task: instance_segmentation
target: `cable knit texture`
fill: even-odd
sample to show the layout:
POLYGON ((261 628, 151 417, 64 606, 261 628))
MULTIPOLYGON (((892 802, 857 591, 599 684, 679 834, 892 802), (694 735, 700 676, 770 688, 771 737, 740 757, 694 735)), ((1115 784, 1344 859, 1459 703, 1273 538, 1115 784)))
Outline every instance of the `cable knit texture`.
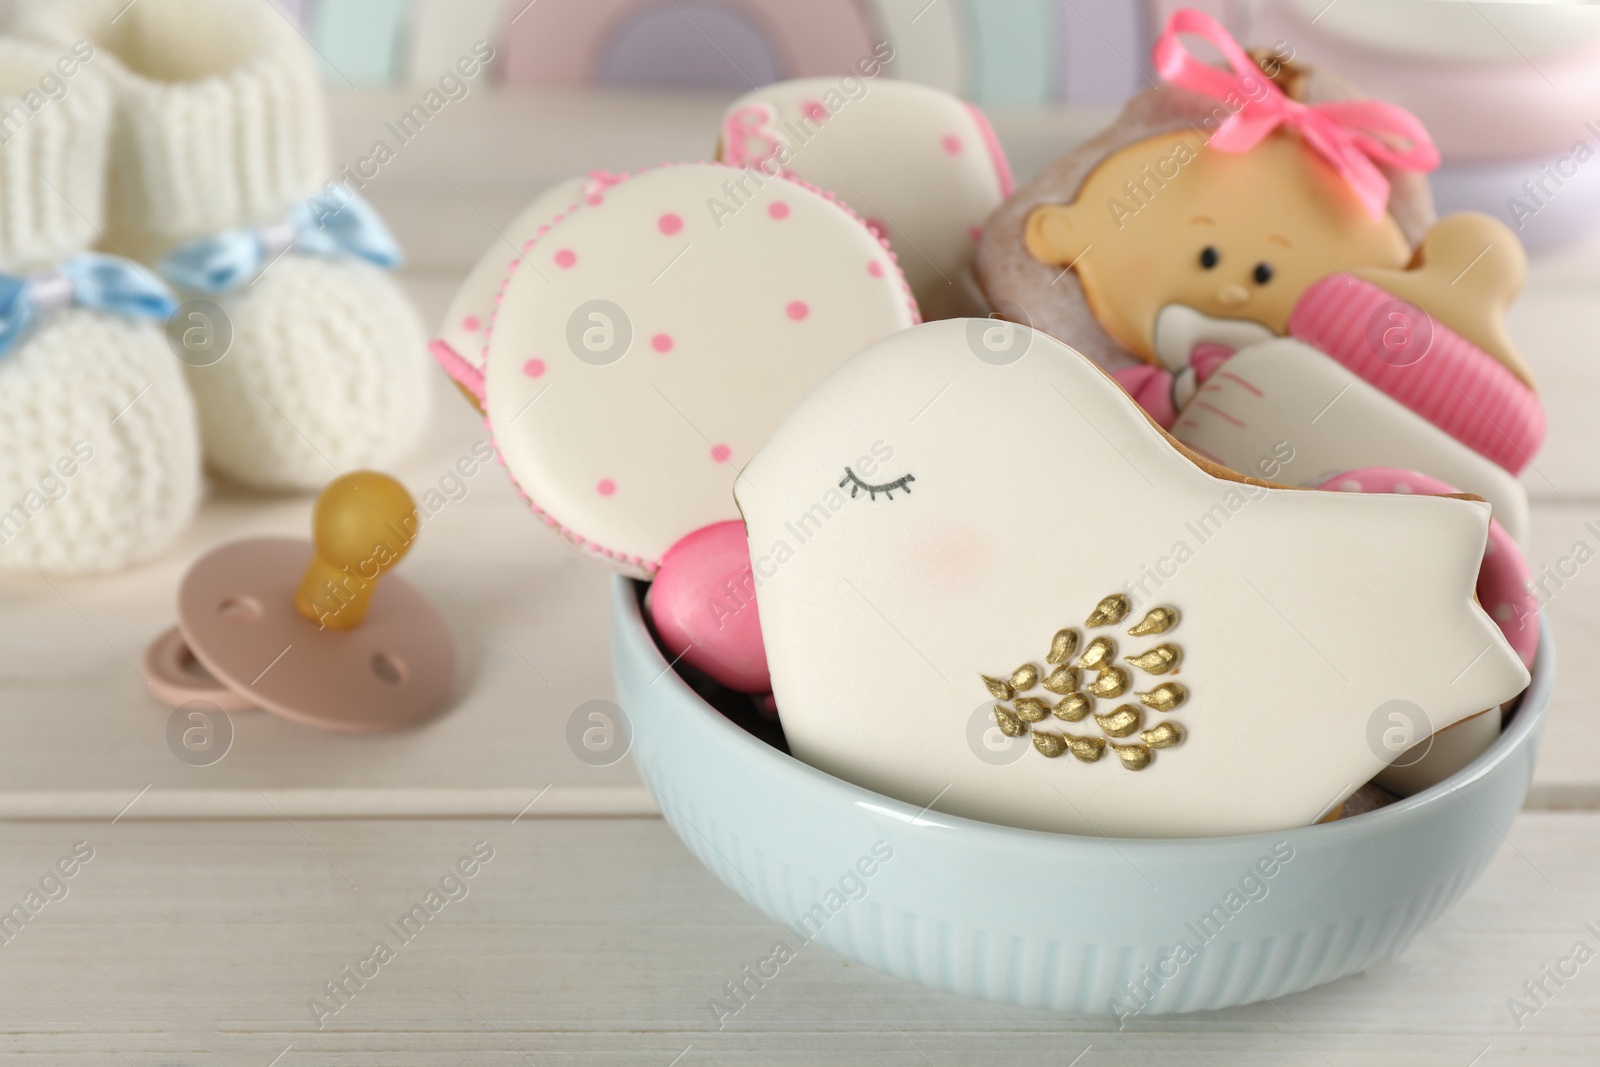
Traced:
MULTIPOLYGON (((181 240, 280 220, 294 204, 321 190, 330 170, 325 108, 315 64, 301 36, 267 0, 138 0, 63 0, 31 10, 22 23, 29 32, 58 43, 86 37, 95 43, 118 98, 110 202, 112 239, 126 252, 151 264, 181 240)), ((428 414, 430 365, 423 326, 394 281, 353 260, 320 261, 292 251, 278 260, 251 286, 218 301, 233 321, 234 345, 221 362, 188 372, 199 403, 205 453, 210 467, 227 478, 264 488, 319 488, 343 469, 390 465, 415 443, 428 414)))
POLYGON ((194 406, 176 361, 159 327, 73 308, 52 316, 0 362, 0 563, 0 568, 65 573, 110 571, 153 556, 187 525, 197 507, 202 487, 194 406))
POLYGON ((152 261, 178 241, 238 226, 275 221, 292 205, 322 188, 330 169, 326 116, 317 70, 296 30, 264 0, 143 0, 129 7, 124 0, 68 0, 32 6, 20 21, 25 31, 63 47, 86 38, 97 50, 96 63, 118 95, 118 131, 113 143, 109 235, 118 248, 134 258, 152 261))
POLYGON ((18 274, 46 268, 97 240, 96 225, 102 217, 110 102, 107 89, 70 50, 0 38, 0 163, 0 272, 18 274), (61 70, 71 70, 71 78, 62 78, 61 70))
POLYGON ((315 257, 288 255, 279 260, 250 288, 221 302, 232 321, 236 336, 230 354, 213 366, 188 368, 188 378, 198 402, 209 463, 238 480, 266 488, 317 487, 350 468, 378 466, 410 449, 426 423, 430 400, 425 373, 397 373, 397 354, 422 350, 424 332, 419 316, 382 271, 363 263, 326 261, 315 257), (338 302, 324 299, 334 289, 342 295, 338 302))
MULTIPOLYGON (((155 555, 188 523, 200 496, 199 444, 193 403, 178 365, 158 327, 79 308, 51 313, 0 360, 0 569, 76 573, 112 570, 155 555)), ((102 198, 110 117, 110 96, 92 65, 55 64, 71 52, 0 39, 0 271, 19 274, 43 270, 86 248, 103 222, 102 198)))

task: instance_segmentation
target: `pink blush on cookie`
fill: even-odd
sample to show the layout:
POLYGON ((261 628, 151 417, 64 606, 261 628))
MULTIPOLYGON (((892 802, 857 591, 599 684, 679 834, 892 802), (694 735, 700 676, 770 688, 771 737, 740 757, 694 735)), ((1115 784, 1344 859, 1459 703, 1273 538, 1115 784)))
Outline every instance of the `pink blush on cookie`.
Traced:
POLYGON ((851 354, 917 321, 917 310, 897 270, 864 279, 859 265, 888 258, 876 237, 841 205, 797 182, 743 172, 716 163, 665 166, 609 185, 599 205, 580 204, 535 238, 523 255, 538 270, 515 270, 507 278, 491 324, 483 384, 488 422, 511 477, 537 513, 571 540, 616 570, 643 578, 654 574, 667 550, 696 529, 739 517, 731 489, 745 459, 755 453, 794 404, 851 354), (537 378, 526 370, 532 352, 544 366, 537 378))

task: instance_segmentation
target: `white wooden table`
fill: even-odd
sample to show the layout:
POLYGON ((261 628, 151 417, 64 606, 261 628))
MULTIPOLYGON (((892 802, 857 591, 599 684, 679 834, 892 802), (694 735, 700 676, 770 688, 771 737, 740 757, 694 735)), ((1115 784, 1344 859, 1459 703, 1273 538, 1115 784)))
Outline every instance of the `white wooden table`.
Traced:
MULTIPOLYGON (((112 1064, 696 1064, 1370 1064, 1600 1063, 1600 960, 1584 966, 1518 1027, 1506 1002, 1584 941, 1599 953, 1600 847, 1600 731, 1591 694, 1600 689, 1600 658, 1588 653, 1600 626, 1600 565, 1582 567, 1547 604, 1561 651, 1561 679, 1527 813, 1484 878, 1399 960, 1301 996, 1216 1014, 1115 1023, 1008 1009, 926 991, 809 948, 723 1030, 707 1005, 780 931, 704 871, 661 822, 628 760, 596 768, 573 756, 566 722, 583 701, 610 696, 604 576, 531 519, 493 465, 428 525, 404 569, 447 613, 464 655, 459 701, 448 715, 411 733, 367 739, 332 736, 262 715, 238 715, 228 755, 206 768, 180 762, 166 744, 167 713, 146 692, 136 668, 147 642, 170 623, 175 584, 190 561, 219 541, 261 533, 306 534, 309 501, 217 492, 197 524, 167 557, 133 573, 92 581, 0 578, 0 921, 79 840, 95 851, 55 899, 14 934, 0 924, 0 1051, 42 1062, 112 1064), (451 903, 333 1015, 309 1005, 380 937, 480 840, 495 852, 451 903)), ((722 101, 495 95, 481 91, 438 116, 367 189, 411 252, 406 282, 431 324, 495 231, 543 186, 582 169, 625 169, 709 155, 722 101)), ((1600 310, 1600 241, 1537 262, 1512 326, 1544 386, 1552 434, 1527 483, 1535 501, 1534 568, 1557 565, 1579 540, 1599 549, 1600 475, 1589 403, 1600 391, 1590 317, 1600 310)), ((440 376, 438 412, 426 444, 396 471, 417 494, 436 483, 484 430, 440 376)), ((995 122, 1024 177, 1109 117, 1106 113, 1000 115, 995 122)), ((413 100, 402 91, 335 98, 337 159, 353 162, 413 100)))

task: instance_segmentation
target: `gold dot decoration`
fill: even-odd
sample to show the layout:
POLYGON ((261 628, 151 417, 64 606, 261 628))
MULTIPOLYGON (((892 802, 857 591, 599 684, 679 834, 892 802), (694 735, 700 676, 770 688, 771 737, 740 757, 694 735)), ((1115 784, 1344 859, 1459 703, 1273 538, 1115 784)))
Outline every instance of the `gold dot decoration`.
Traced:
POLYGON ((1085 763, 1092 763, 1098 761, 1104 753, 1106 745, 1105 741, 1099 738, 1084 736, 1064 735, 1067 746, 1075 758, 1085 763))
POLYGON ((1151 609, 1142 620, 1128 631, 1130 636, 1150 636, 1162 634, 1176 626, 1179 620, 1179 614, 1174 608, 1163 606, 1151 609))
POLYGON ((1039 752, 1048 758, 1056 758, 1067 750, 1067 743, 1064 736, 1056 733, 1043 731, 1035 731, 1032 736, 1033 745, 1039 752))
POLYGON ((1084 623, 1087 628, 1094 628, 1115 625, 1123 620, 1131 610, 1131 603, 1125 595, 1118 593, 1106 596, 1100 600, 1084 623))
POLYGON ((1125 768, 1135 771, 1143 770, 1151 764, 1154 757, 1149 748, 1142 744, 1133 744, 1129 745, 1111 745, 1125 768))
POLYGON ((980 675, 991 696, 1000 700, 1011 700, 1016 694, 1015 689, 1006 681, 986 675, 980 675))
POLYGON ((1109 666, 1102 669, 1093 681, 1085 687, 1088 692, 1099 698, 1114 699, 1124 694, 1128 689, 1130 682, 1130 675, 1126 669, 1116 666, 1109 666))
POLYGON ((1025 722, 1031 723, 1040 722, 1050 714, 1051 707, 1045 700, 1034 697, 1024 697, 1016 699, 1013 703, 1015 714, 1025 722))
POLYGON ((1093 639, 1078 660, 1078 667, 1090 670, 1100 670, 1114 662, 1117 653, 1115 642, 1110 638, 1102 636, 1093 639))
POLYGON ((1049 651, 1046 658, 1049 664, 1060 664, 1070 659, 1078 647, 1081 637, 1075 629, 1065 628, 1056 633, 1052 639, 1049 651))
MULTIPOLYGON (((1123 655, 1120 664, 1117 641, 1109 636, 1094 636, 1085 646, 1079 630, 1065 626, 1051 637, 1043 670, 1034 661, 1026 662, 1005 676, 980 675, 988 694, 997 701, 993 716, 1002 733, 1009 737, 1030 737, 1033 748, 1046 758, 1056 759, 1067 752, 1082 763, 1097 763, 1110 747, 1125 770, 1142 771, 1154 762, 1156 750, 1178 747, 1187 738, 1187 730, 1175 720, 1151 721, 1151 713, 1169 713, 1186 702, 1190 693, 1183 684, 1169 679, 1131 696, 1138 703, 1126 702, 1098 712, 1097 700, 1115 701, 1131 691, 1133 668, 1150 675, 1175 675, 1184 664, 1181 646, 1168 640, 1142 651, 1123 655), (1078 735, 1034 726, 1051 718, 1072 724, 1091 718, 1102 736, 1078 735), (1039 688, 1059 699, 1029 694, 1039 688), (1134 739, 1117 744, 1106 739, 1134 739)), ((1084 623, 1090 629, 1121 624, 1133 610, 1129 597, 1117 592, 1100 599, 1084 623)), ((1164 635, 1179 625, 1180 614, 1173 606, 1152 607, 1127 633, 1134 637, 1164 635)))
POLYGON ((1095 714, 1095 721, 1107 736, 1119 738, 1126 737, 1137 731, 1143 722, 1143 710, 1132 704, 1124 704, 1107 714, 1095 714))
POLYGON ((994 710, 997 723, 1003 734, 1009 737, 1017 737, 1025 735, 1028 731, 1027 727, 1019 717, 1003 707, 997 705, 994 710))
POLYGON ((1126 657, 1127 662, 1145 672, 1154 675, 1166 674, 1173 670, 1181 663, 1182 653, 1178 647, 1169 643, 1163 643, 1141 654, 1126 657))
POLYGON ((1054 706, 1053 713, 1057 718, 1070 722, 1082 721, 1092 710, 1095 703, 1091 698, 1080 692, 1075 692, 1067 695, 1054 706))
POLYGON ((1170 712, 1186 701, 1188 694, 1187 689, 1181 684, 1174 682, 1165 682, 1146 692, 1136 694, 1140 702, 1153 709, 1163 712, 1170 712))
POLYGON ((1064 695, 1074 692, 1079 688, 1080 680, 1080 670, 1076 667, 1062 665, 1054 668, 1042 681, 1042 686, 1049 691, 1058 695, 1064 695))
POLYGON ((1166 748, 1173 747, 1181 743, 1185 736, 1185 732, 1180 724, 1172 721, 1163 721, 1155 727, 1142 731, 1139 737, 1143 743, 1152 748, 1166 748))

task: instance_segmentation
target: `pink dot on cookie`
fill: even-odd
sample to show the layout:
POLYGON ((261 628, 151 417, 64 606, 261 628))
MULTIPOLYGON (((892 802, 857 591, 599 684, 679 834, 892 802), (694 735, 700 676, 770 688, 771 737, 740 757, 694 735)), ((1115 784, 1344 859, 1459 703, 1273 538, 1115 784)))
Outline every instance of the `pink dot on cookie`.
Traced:
POLYGON ((683 220, 678 214, 669 212, 661 215, 658 221, 658 228, 663 235, 672 236, 681 231, 683 227, 683 220))
POLYGON ((611 479, 603 479, 597 484, 596 489, 599 494, 604 497, 611 497, 616 491, 616 483, 611 479))
POLYGON ((786 313, 791 320, 799 321, 804 319, 809 315, 810 310, 807 304, 803 301, 796 300, 789 303, 786 308, 786 313))
POLYGON ((955 155, 960 154, 963 149, 963 143, 960 137, 953 134, 946 134, 942 141, 942 145, 944 149, 948 154, 955 155))
POLYGON ((570 249, 560 249, 554 254, 553 259, 554 264, 563 269, 568 269, 575 265, 577 258, 576 253, 570 249))
POLYGON ((770 692, 771 682, 761 631, 748 543, 742 521, 732 520, 705 526, 680 539, 665 554, 649 593, 648 606, 651 618, 669 659, 681 657, 681 661, 728 687, 746 693, 770 692))
POLYGON ((475 315, 469 314, 463 318, 461 325, 463 329, 469 332, 474 332, 478 330, 481 324, 479 318, 475 315))
POLYGON ((877 278, 883 277, 884 273, 884 268, 880 262, 873 260, 868 263, 867 270, 870 276, 877 278))
POLYGON ((788 217, 790 213, 790 207, 784 202, 780 200, 771 203, 768 207, 768 214, 775 220, 782 220, 788 217))
POLYGON ((526 375, 531 378, 539 378, 546 372, 546 365, 543 360, 536 358, 531 358, 524 363, 523 370, 526 375))
POLYGON ((731 457, 731 450, 726 444, 718 444, 713 446, 710 453, 711 458, 714 462, 721 463, 725 462, 731 457))
POLYGON ((674 346, 674 341, 672 337, 665 333, 658 333, 651 338, 651 344, 654 350, 659 353, 668 353, 674 346))

